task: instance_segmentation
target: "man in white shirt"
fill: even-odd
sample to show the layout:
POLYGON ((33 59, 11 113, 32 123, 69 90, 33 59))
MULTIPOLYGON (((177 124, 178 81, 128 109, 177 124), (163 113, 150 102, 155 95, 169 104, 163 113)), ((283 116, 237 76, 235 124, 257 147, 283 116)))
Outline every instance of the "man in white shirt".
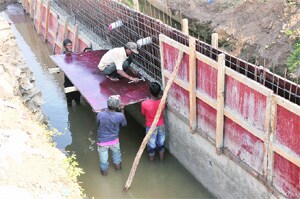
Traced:
POLYGON ((133 77, 126 73, 127 69, 128 69, 131 62, 131 57, 130 57, 133 53, 137 54, 139 53, 137 49, 137 44, 133 42, 128 42, 124 47, 120 47, 114 48, 105 53, 101 59, 98 65, 98 67, 107 77, 113 81, 117 81, 120 79, 117 77, 121 76, 130 80, 130 81, 137 82, 139 81, 139 78, 133 77))

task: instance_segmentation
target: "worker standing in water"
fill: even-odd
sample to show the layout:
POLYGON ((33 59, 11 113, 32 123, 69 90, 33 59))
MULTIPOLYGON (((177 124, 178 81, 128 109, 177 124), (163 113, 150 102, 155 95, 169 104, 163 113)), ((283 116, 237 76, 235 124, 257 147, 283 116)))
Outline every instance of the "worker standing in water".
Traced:
POLYGON ((131 56, 134 54, 138 54, 139 53, 137 49, 137 44, 133 42, 128 42, 124 47, 120 47, 114 48, 105 53, 101 59, 98 65, 98 67, 106 76, 108 78, 113 81, 118 81, 120 77, 123 77, 128 79, 133 82, 137 82, 141 80, 139 78, 130 76, 127 72, 129 69, 132 60, 131 56))
POLYGON ((107 175, 109 165, 108 158, 109 155, 108 150, 112 151, 112 157, 114 165, 116 170, 121 170, 121 161, 122 161, 120 145, 119 140, 119 136, 120 126, 126 126, 127 122, 123 112, 118 112, 121 110, 120 103, 121 105, 121 100, 119 95, 113 95, 108 98, 107 102, 108 110, 97 113, 97 139, 98 151, 100 162, 100 171, 103 176, 107 175))
MULTIPOLYGON (((141 103, 141 111, 142 115, 144 115, 146 119, 146 134, 147 134, 153 122, 158 108, 161 101, 161 86, 156 82, 151 82, 149 90, 150 90, 151 95, 151 99, 146 100, 141 103)), ((164 159, 164 154, 165 150, 164 146, 165 138, 165 125, 164 121, 163 114, 161 114, 153 134, 152 135, 147 144, 148 153, 150 161, 154 161, 155 152, 156 150, 158 151, 160 160, 163 161, 164 159)))
MULTIPOLYGON (((74 91, 72 92, 66 93, 66 95, 68 107, 71 107, 72 105, 72 101, 74 100, 77 105, 80 105, 80 99, 81 95, 79 91, 74 91)), ((63 42, 64 49, 63 54, 73 53, 72 48, 72 41, 69 39, 65 39, 63 42)), ((65 74, 64 76, 64 86, 65 88, 74 86, 73 84, 65 74)))

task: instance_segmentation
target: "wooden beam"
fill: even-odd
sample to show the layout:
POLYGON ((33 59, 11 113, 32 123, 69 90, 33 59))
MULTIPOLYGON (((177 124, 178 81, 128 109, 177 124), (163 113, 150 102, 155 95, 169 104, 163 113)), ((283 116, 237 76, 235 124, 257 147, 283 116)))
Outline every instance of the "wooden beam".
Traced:
POLYGON ((217 113, 216 132, 216 152, 219 156, 220 155, 223 153, 223 149, 224 129, 224 99, 225 79, 225 54, 221 54, 219 55, 218 56, 218 61, 219 65, 218 72, 217 93, 217 113))
POLYGON ((249 122, 243 119, 235 113, 230 110, 231 109, 225 108, 224 109, 224 115, 229 118, 233 121, 240 126, 245 129, 253 135, 261 140, 265 141, 265 137, 264 132, 259 130, 250 124, 249 123, 249 122))
POLYGON ((218 33, 213 33, 212 35, 211 44, 213 48, 218 48, 218 33))
POLYGON ((164 37, 161 33, 159 36, 159 38, 160 56, 161 64, 162 80, 162 85, 164 89, 165 85, 165 71, 164 67, 165 67, 164 59, 163 55, 164 57, 164 45, 163 47, 164 40, 163 42, 164 37))
POLYGON ((218 62, 217 62, 214 60, 204 55, 199 52, 196 52, 196 58, 205 63, 216 69, 218 69, 218 62))
POLYGON ((162 42, 168 43, 166 44, 173 46, 175 48, 179 49, 183 52, 187 54, 189 53, 189 48, 186 46, 177 42, 174 40, 162 34, 161 35, 160 33, 159 38, 162 42))
POLYGON ((269 96, 267 96, 266 103, 266 109, 264 127, 265 132, 264 145, 264 151, 263 168, 263 174, 266 178, 267 177, 268 171, 268 157, 270 149, 270 144, 269 146, 270 140, 270 136, 272 128, 271 128, 272 110, 272 101, 273 97, 271 92, 269 96))
POLYGON ((51 74, 55 73, 59 73, 61 71, 60 68, 56 67, 52 68, 49 68, 48 70, 51 74))
POLYGON ((61 54, 64 50, 63 42, 66 37, 67 32, 68 28, 68 26, 69 18, 67 17, 64 22, 63 28, 64 27, 62 36, 61 47, 62 45, 61 49, 61 53, 60 51, 61 54))
POLYGON ((283 157, 297 166, 300 167, 300 158, 297 154, 290 150, 286 149, 287 148, 277 143, 271 143, 271 147, 274 151, 275 152, 283 157))
POLYGON ((188 35, 189 35, 189 30, 188 19, 182 19, 182 32, 188 35))
POLYGON ((45 26, 45 30, 44 41, 47 41, 48 32, 49 24, 50 8, 50 1, 48 1, 46 5, 46 13, 45 26))
POLYGON ((137 0, 133 0, 133 6, 135 11, 139 12, 140 11, 139 6, 139 1, 137 0))
POLYGON ((196 95, 196 51, 196 42, 195 38, 190 36, 189 39, 189 90, 190 110, 190 130, 193 134, 197 128, 197 120, 196 116, 197 114, 196 95))
POLYGON ((78 39, 78 25, 77 23, 74 27, 74 31, 73 34, 74 32, 73 43, 73 52, 76 52, 77 43, 78 39))
POLYGON ((38 18, 38 22, 37 33, 40 34, 41 32, 42 21, 43 11, 43 4, 42 0, 38 0, 39 4, 38 5, 39 14, 38 18))
POLYGON ((66 93, 75 92, 73 91, 78 91, 78 89, 74 86, 70 87, 68 87, 64 88, 64 92, 66 93))
POLYGON ((299 116, 300 116, 300 106, 296 104, 291 102, 288 100, 283 98, 283 97, 276 95, 274 95, 275 100, 277 104, 285 108, 289 111, 299 116))
POLYGON ((33 18, 33 0, 30 0, 30 6, 29 10, 30 18, 33 18))
POLYGON ((276 128, 277 112, 277 106, 276 102, 274 98, 275 95, 272 95, 271 108, 270 127, 270 134, 268 138, 268 157, 267 162, 268 160, 267 167, 267 181, 269 185, 272 185, 273 183, 274 163, 274 153, 272 147, 271 149, 271 145, 274 141, 275 132, 276 128))
POLYGON ((226 75, 230 76, 231 77, 245 85, 246 85, 252 89, 253 89, 258 92, 266 96, 269 96, 272 91, 268 88, 253 80, 235 71, 230 68, 227 67, 226 70, 226 75))

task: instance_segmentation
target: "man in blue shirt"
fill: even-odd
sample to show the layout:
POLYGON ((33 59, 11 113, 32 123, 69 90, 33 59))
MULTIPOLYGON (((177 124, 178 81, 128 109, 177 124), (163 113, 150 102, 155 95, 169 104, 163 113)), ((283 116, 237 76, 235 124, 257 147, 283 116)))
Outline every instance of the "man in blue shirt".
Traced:
POLYGON ((98 150, 100 161, 100 167, 101 173, 104 177, 107 173, 108 167, 109 166, 108 159, 108 150, 110 149, 112 153, 112 157, 114 165, 116 170, 121 170, 121 153, 119 141, 119 136, 120 126, 126 126, 127 124, 126 118, 122 112, 116 112, 120 110, 121 99, 119 95, 113 95, 108 98, 107 102, 108 108, 106 111, 100 112, 97 115, 97 140, 98 150))

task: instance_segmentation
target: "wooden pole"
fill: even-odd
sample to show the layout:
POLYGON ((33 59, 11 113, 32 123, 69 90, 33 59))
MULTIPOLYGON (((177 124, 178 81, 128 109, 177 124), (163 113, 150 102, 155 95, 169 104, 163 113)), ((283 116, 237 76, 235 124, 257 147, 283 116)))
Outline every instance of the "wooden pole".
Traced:
POLYGON ((50 1, 48 1, 46 5, 46 13, 45 26, 45 30, 44 41, 47 41, 47 37, 48 33, 49 23, 50 9, 50 1))
POLYGON ((126 182, 124 189, 127 191, 130 187, 138 165, 142 154, 145 148, 148 141, 153 133, 163 109, 165 104, 168 92, 177 74, 179 67, 181 61, 183 56, 183 52, 180 51, 175 66, 174 70, 171 77, 168 82, 166 87, 165 88, 164 93, 163 95, 157 111, 153 122, 147 134, 143 140, 143 141, 136 156, 131 169, 130 172, 129 176, 126 182))
POLYGON ((218 62, 219 66, 218 71, 217 93, 217 115, 216 134, 216 151, 217 155, 221 155, 223 153, 223 149, 224 129, 224 100, 225 80, 225 54, 221 54, 219 55, 218 56, 218 62))
POLYGON ((139 1, 137 0, 133 0, 133 3, 135 11, 140 12, 139 7, 139 1))
POLYGON ((38 7, 39 11, 38 22, 37 33, 40 34, 41 32, 42 21, 42 17, 43 13, 42 14, 43 10, 43 4, 42 0, 38 0, 39 4, 38 3, 39 7, 38 5, 39 9, 38 7))
POLYGON ((277 111, 277 104, 274 99, 274 95, 272 95, 271 104, 271 114, 270 123, 271 121, 270 132, 268 138, 268 146, 267 169, 267 181, 269 185, 272 185, 273 181, 274 165, 274 152, 271 146, 275 139, 274 138, 276 129, 277 111))
POLYGON ((218 33, 214 33, 213 32, 212 37, 211 43, 212 42, 211 44, 213 48, 218 48, 218 33))
POLYGON ((189 39, 189 88, 190 108, 190 130, 193 134, 194 133, 197 127, 196 117, 197 113, 196 98, 196 42, 195 38, 190 36, 189 39))
POLYGON ((74 28, 74 32, 72 33, 74 33, 73 44, 73 50, 72 48, 73 52, 76 52, 78 37, 78 24, 76 24, 74 28))
POLYGON ((182 19, 182 32, 188 35, 189 35, 189 34, 188 19, 182 19))

